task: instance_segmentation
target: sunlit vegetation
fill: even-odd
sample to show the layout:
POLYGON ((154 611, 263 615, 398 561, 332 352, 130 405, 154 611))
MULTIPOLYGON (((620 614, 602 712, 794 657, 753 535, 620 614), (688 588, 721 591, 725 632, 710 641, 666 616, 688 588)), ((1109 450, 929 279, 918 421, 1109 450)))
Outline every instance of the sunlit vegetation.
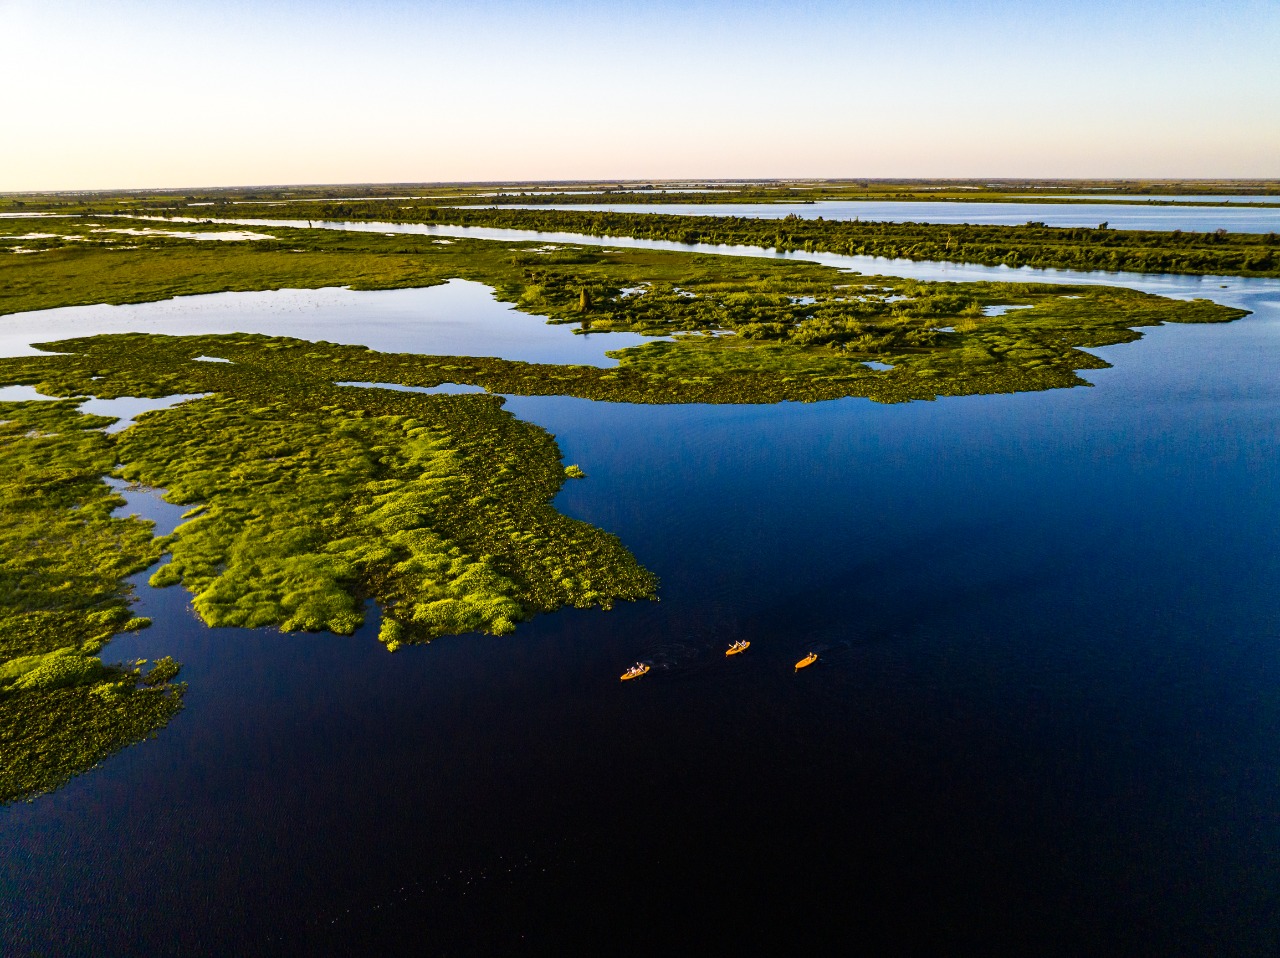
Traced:
POLYGON ((559 514, 547 504, 566 477, 551 436, 501 410, 501 399, 485 396, 415 396, 380 390, 335 387, 321 381, 295 378, 294 367, 273 364, 270 349, 251 368, 224 381, 223 395, 148 417, 122 435, 119 450, 124 476, 167 488, 171 501, 204 504, 206 509, 178 529, 169 548, 173 558, 151 578, 155 586, 183 583, 194 595, 194 608, 208 624, 351 632, 363 621, 363 598, 373 597, 383 608, 383 640, 400 643, 477 630, 503 634, 534 613, 572 604, 583 607, 651 596, 654 583, 613 536, 559 514))
MULTIPOLYGON (((951 284, 923 283, 891 277, 865 277, 810 263, 718 255, 577 246, 456 239, 311 229, 271 228, 274 241, 211 243, 149 237, 120 247, 104 240, 90 244, 66 238, 84 231, 71 220, 49 220, 39 255, 0 256, 0 314, 93 302, 130 303, 194 293, 349 285, 359 290, 433 285, 456 277, 493 285, 499 298, 555 321, 581 324, 584 331, 626 330, 655 333, 731 329, 750 339, 786 339, 797 345, 830 345, 874 351, 878 345, 930 346, 936 317, 980 313, 983 306, 1013 302, 1011 296, 1073 292, 1086 300, 1071 308, 1082 316, 1095 302, 1107 305, 1098 322, 1127 325, 1114 309, 1164 301, 1122 291, 991 283, 951 284)), ((1186 313, 1170 306, 1163 317, 1232 318, 1239 313, 1202 306, 1186 313)), ((0 250, 4 234, 22 235, 32 220, 0 221, 0 250)), ((185 229, 222 229, 189 225, 185 229)))
POLYGON ((809 219, 792 216, 779 220, 738 217, 580 211, 569 209, 493 209, 348 203, 320 205, 313 215, 324 218, 417 222, 562 232, 719 245, 755 246, 785 251, 823 252, 921 260, 1065 269, 1280 277, 1280 234, 1214 233, 1114 230, 1105 228, 1049 227, 1041 223, 1012 226, 928 224, 809 219))
MULTIPOLYGON (((677 339, 621 352, 618 368, 549 367, 482 359, 403 357, 394 361, 361 350, 334 357, 348 380, 430 385, 454 381, 514 394, 566 394, 606 400, 648 402, 765 402, 863 396, 885 401, 1078 385, 1076 371, 1104 364, 1081 349, 1133 340, 1135 327, 1166 322, 1225 321, 1244 313, 1204 301, 1179 302, 1118 288, 986 283, 948 284, 854 275, 820 265, 755 258, 577 246, 546 247, 464 239, 441 245, 433 237, 280 229, 277 241, 210 245, 163 239, 135 251, 59 246, 40 256, 0 258, 0 276, 11 278, 0 311, 64 304, 79 298, 113 301, 154 299, 180 292, 329 285, 345 280, 363 289, 424 285, 459 277, 489 283, 500 299, 583 332, 629 331, 677 339), (984 315, 993 304, 1029 306, 1000 316, 984 315), (870 360, 895 367, 887 371, 868 368, 870 360)), ((164 393, 214 391, 193 371, 167 372, 160 366, 148 371, 164 393)), ((81 382, 75 389, 93 393, 92 384, 81 382)))
MULTIPOLYGON (((799 289, 849 276, 815 264, 772 262, 758 258, 706 256, 638 249, 604 251, 598 247, 564 246, 551 250, 540 244, 457 239, 441 242, 431 236, 387 235, 316 229, 270 228, 274 241, 208 243, 151 236, 125 242, 117 238, 76 239, 87 234, 76 219, 39 220, 0 220, 0 314, 90 303, 137 303, 199 293, 333 286, 373 289, 431 286, 453 278, 475 280, 510 292, 513 301, 535 302, 544 276, 562 276, 564 283, 579 281, 579 288, 563 291, 574 312, 582 312, 582 283, 613 286, 620 290, 653 282, 676 286, 694 277, 714 278, 725 284, 743 286, 767 279, 799 289), (19 241, 5 240, 38 231, 49 235, 19 243, 31 253, 3 255, 19 241)), ((220 231, 226 227, 185 224, 181 229, 220 231)))
POLYGON ((0 403, 0 758, 0 803, 54 788, 120 747, 143 738, 165 724, 180 707, 180 687, 172 684, 178 669, 173 660, 144 674, 141 669, 106 665, 98 655, 113 634, 147 624, 131 615, 125 578, 159 559, 162 544, 153 538, 151 522, 111 516, 123 502, 101 479, 116 463, 111 438, 99 430, 112 420, 79 414, 75 402, 0 403))
POLYGON ((76 400, 0 404, 0 536, 4 536, 0 593, 0 801, 40 793, 156 730, 181 707, 176 662, 164 657, 151 668, 105 664, 99 653, 113 634, 148 624, 131 615, 126 578, 169 554, 150 581, 189 590, 196 613, 208 624, 350 632, 362 622, 370 599, 383 608, 381 640, 388 649, 473 630, 504 634, 537 612, 651 597, 657 582, 613 535, 558 514, 549 503, 565 481, 586 473, 562 462, 553 437, 505 412, 500 394, 557 395, 636 403, 753 403, 865 397, 881 402, 1080 386, 1078 371, 1107 365, 1083 348, 1132 341, 1139 327, 1168 322, 1226 322, 1244 313, 1205 301, 1180 302, 1122 289, 1021 284, 944 284, 857 275, 803 262, 577 246, 544 246, 286 228, 271 229, 272 240, 222 243, 93 234, 78 220, 1 220, 0 234, 18 237, 33 253, 0 255, 0 313, 92 302, 144 302, 187 293, 342 285, 371 289, 432 285, 455 277, 485 282, 516 308, 584 332, 631 331, 669 338, 618 352, 616 368, 532 364, 492 358, 377 353, 366 348, 264 336, 105 336, 54 344, 54 354, 0 360, 0 384, 30 384, 55 397, 201 395, 206 397, 142 416, 123 433, 102 433, 108 420, 79 414, 76 400), (101 479, 108 473, 166 490, 169 501, 191 506, 174 535, 155 540, 150 523, 111 516, 121 501, 101 479), (481 386, 492 395, 431 395, 347 386, 340 382, 481 386), (988 316, 997 305, 1026 307, 988 316))
MULTIPOLYGON (((158 395, 189 379, 207 382, 213 397, 145 415, 113 439, 118 474, 166 490, 169 501, 201 505, 165 544, 173 559, 151 577, 156 586, 181 582, 193 593, 195 610, 211 625, 278 626, 287 629, 350 632, 363 620, 363 598, 376 598, 384 609, 384 634, 402 642, 476 630, 504 633, 531 614, 568 605, 591 606, 652 595, 654 583, 614 537, 557 513, 548 503, 567 477, 554 442, 544 431, 503 411, 501 398, 483 395, 421 395, 334 385, 344 360, 340 347, 258 337, 198 337, 235 361, 227 364, 193 362, 193 340, 131 335, 98 339, 82 355, 1 361, 7 378, 37 379, 61 395, 158 395)), ((351 357, 379 355, 355 348, 351 357)))
MULTIPOLYGON (((56 248, 40 256, 0 258, 0 276, 12 277, 0 311, 62 304, 75 296, 110 301, 154 299, 177 292, 329 285, 345 280, 362 288, 413 287, 459 277, 487 283, 516 308, 586 331, 629 331, 678 339, 622 352, 617 368, 534 366, 497 360, 404 358, 415 372, 403 380, 367 351, 343 354, 340 380, 432 385, 447 381, 483 386, 495 393, 576 395, 594 399, 647 402, 765 402, 863 396, 885 401, 1078 385, 1075 371, 1104 365, 1079 349, 1133 340, 1135 327, 1163 322, 1224 321, 1244 313, 1204 301, 1180 302, 1117 288, 985 283, 925 283, 888 277, 864 277, 815 264, 704 254, 461 240, 441 245, 433 237, 283 229, 273 242, 206 245, 167 239, 138 250, 56 248), (988 306, 1031 306, 996 316, 983 315, 988 306), (440 372, 424 380, 419 367, 430 361, 440 372), (866 367, 868 360, 892 365, 889 372, 866 367)), ((159 366, 148 374, 163 379, 164 393, 208 391, 193 372, 162 372, 159 366)), ((76 390, 94 392, 92 383, 79 383, 76 390)))

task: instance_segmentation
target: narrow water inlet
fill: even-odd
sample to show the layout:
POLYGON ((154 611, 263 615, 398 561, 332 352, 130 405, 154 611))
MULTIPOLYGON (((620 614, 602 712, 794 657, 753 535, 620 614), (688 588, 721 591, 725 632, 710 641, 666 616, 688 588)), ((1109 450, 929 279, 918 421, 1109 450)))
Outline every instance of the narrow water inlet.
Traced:
POLYGON ((179 394, 156 398, 138 397, 118 397, 109 399, 72 397, 57 397, 40 394, 34 386, 25 385, 0 386, 0 402, 57 401, 68 398, 79 400, 79 408, 83 413, 117 419, 114 423, 103 428, 106 433, 118 433, 132 426, 136 418, 146 412, 167 409, 187 401, 204 398, 212 394, 207 393, 179 394))

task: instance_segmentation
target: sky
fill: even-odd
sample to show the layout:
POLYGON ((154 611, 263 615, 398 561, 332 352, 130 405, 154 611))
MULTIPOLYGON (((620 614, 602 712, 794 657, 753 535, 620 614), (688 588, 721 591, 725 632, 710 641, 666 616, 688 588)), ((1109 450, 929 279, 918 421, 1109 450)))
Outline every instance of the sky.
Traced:
POLYGON ((938 2, 934 0, 591 2, 587 0, 364 0, 0 0, 0 192, 269 184, 601 179, 830 177, 1280 177, 1280 4, 1279 0, 938 2))

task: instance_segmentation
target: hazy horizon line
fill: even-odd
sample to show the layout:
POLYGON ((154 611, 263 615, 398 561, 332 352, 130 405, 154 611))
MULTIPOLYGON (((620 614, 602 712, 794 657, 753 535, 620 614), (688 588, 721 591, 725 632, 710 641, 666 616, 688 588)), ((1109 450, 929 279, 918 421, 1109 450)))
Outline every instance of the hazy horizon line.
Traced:
POLYGON ((984 186, 1105 183, 1162 185, 1197 184, 1251 185, 1280 187, 1280 177, 1202 176, 1171 177, 1166 176, 969 176, 902 177, 848 176, 680 177, 601 177, 553 179, 399 180, 340 181, 164 185, 115 187, 72 187, 0 191, 2 197, 49 195, 111 195, 123 193, 256 190, 413 187, 455 188, 521 186, 601 186, 606 188, 629 187, 641 185, 718 185, 839 184, 864 183, 909 185, 918 184, 979 184, 984 186))

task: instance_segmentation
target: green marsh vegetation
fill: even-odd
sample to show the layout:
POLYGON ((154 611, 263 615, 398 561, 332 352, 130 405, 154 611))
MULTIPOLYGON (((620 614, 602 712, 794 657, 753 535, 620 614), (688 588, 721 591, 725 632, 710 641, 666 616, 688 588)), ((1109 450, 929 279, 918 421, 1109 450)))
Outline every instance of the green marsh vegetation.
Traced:
POLYGON ((111 516, 123 502, 101 479, 116 463, 111 438, 99 429, 113 420, 79 414, 75 401, 0 403, 0 802, 30 796, 56 787, 117 749, 145 737, 166 723, 180 707, 181 686, 173 684, 178 666, 169 658, 145 673, 140 667, 107 666, 98 655, 112 634, 148 625, 130 614, 126 578, 159 560, 163 543, 153 538, 151 522, 111 516))
MULTIPOLYGON (((653 595, 654 581, 612 536, 561 515, 548 504, 568 475, 552 436, 502 410, 502 398, 480 394, 428 396, 334 385, 347 372, 343 347, 263 337, 171 337, 140 335, 72 341, 69 356, 0 360, 1 378, 37 382, 44 393, 162 396, 182 382, 205 382, 212 396, 146 415, 110 440, 117 475, 167 491, 169 501, 199 506, 163 545, 172 558, 151 577, 154 585, 184 583, 207 624, 350 632, 363 621, 363 599, 376 598, 384 609, 383 640, 398 643, 475 630, 505 633, 531 614, 567 605, 592 606, 653 595), (193 361, 202 348, 232 360, 229 364, 193 361)), ((138 562, 154 561, 154 544, 149 540, 138 562)))
MULTIPOLYGON (((647 402, 767 402, 861 396, 886 401, 1079 385, 1076 371, 1103 365, 1083 348, 1133 340, 1135 327, 1164 322, 1230 321, 1243 313, 1204 301, 1184 303, 1118 288, 986 283, 948 284, 854 275, 816 264, 705 254, 536 244, 282 228, 269 241, 214 243, 151 237, 129 242, 130 250, 50 238, 43 254, 0 256, 1 312, 91 302, 137 302, 186 293, 348 284, 365 289, 432 285, 455 277, 487 283, 501 301, 583 332, 625 331, 676 338, 619 353, 616 369, 544 366, 463 358, 429 360, 449 376, 395 378, 396 370, 350 351, 343 357, 345 379, 424 385, 461 381, 501 393, 574 395, 601 400, 647 402), (983 315, 997 305, 1031 306, 999 316, 983 315), (892 365, 888 372, 866 368, 867 360, 892 365)), ((202 391, 172 381, 166 392, 202 391)), ((67 232, 85 232, 72 221, 60 221, 67 232)))
POLYGON ((364 348, 265 336, 105 336, 54 344, 58 354, 0 360, 0 384, 29 384, 54 397, 209 395, 141 418, 129 429, 110 436, 71 399, 0 406, 5 544, 0 643, 0 733, 5 761, 0 800, 45 791, 164 724, 180 706, 175 663, 164 659, 150 670, 105 665, 98 654, 112 634, 144 625, 130 616, 125 578, 169 555, 151 581, 189 589, 196 612, 209 624, 351 632, 372 598, 383 608, 382 641, 389 647, 477 629, 502 634, 537 612, 652 597, 657 583, 615 537, 555 512, 550 499, 582 469, 562 462, 553 437, 505 412, 499 395, 424 395, 336 385, 347 380, 433 386, 448 382, 482 386, 492 394, 557 395, 636 403, 756 403, 861 396, 884 402, 1081 385, 1077 371, 1106 365, 1083 348, 1130 341, 1144 324, 1228 321, 1243 313, 1205 301, 1180 302, 1121 289, 1023 284, 945 284, 859 276, 815 264, 683 253, 272 228, 270 240, 223 242, 88 233, 80 220, 0 220, 0 233, 17 237, 35 252, 0 254, 0 313, 92 302, 145 302, 188 293, 343 285, 372 289, 433 285, 456 277, 484 282, 518 309, 585 331, 626 330, 671 338, 616 353, 617 367, 542 365, 488 358, 378 353, 364 348), (148 523, 110 516, 120 501, 100 479, 109 473, 167 490, 167 499, 194 507, 173 536, 156 540, 148 523), (988 316, 1000 304, 1030 307, 988 316))
POLYGON ((383 606, 382 641, 393 651, 404 643, 475 630, 504 634, 535 612, 652 597, 656 583, 614 536, 555 512, 548 502, 567 478, 582 472, 564 468, 552 436, 502 411, 500 398, 482 395, 429 397, 332 385, 336 356, 320 360, 314 343, 216 341, 212 348, 236 355, 236 366, 197 362, 165 337, 138 336, 47 365, 45 358, 6 361, 6 379, 39 380, 46 389, 72 396, 162 395, 184 379, 207 381, 217 395, 146 416, 115 436, 99 431, 112 420, 78 414, 76 400, 0 404, 0 496, 3 574, 0 596, 0 802, 45 792, 165 724, 181 705, 176 663, 166 657, 149 669, 104 666, 98 654, 113 634, 148 624, 130 615, 125 577, 170 556, 150 578, 156 587, 183 583, 206 624, 351 632, 362 622, 367 597, 383 606), (154 539, 148 522, 110 516, 121 501, 101 479, 110 472, 168 490, 168 499, 197 505, 172 537, 154 539), (275 353, 295 347, 310 357, 302 363, 274 363, 275 353), (325 377, 301 373, 310 363, 321 363, 325 377))
MULTIPOLYGON (((572 395, 612 401, 753 402, 826 399, 854 395, 886 401, 1079 385, 1077 370, 1103 365, 1081 349, 1136 339, 1134 327, 1164 322, 1230 321, 1244 313, 1204 301, 1184 303, 1118 288, 986 283, 950 284, 853 275, 822 265, 710 254, 531 244, 273 227, 271 241, 215 243, 152 237, 130 241, 131 250, 50 237, 42 254, 0 256, 0 313, 89 302, 138 302, 187 293, 349 284, 362 289, 425 286, 460 277, 488 284, 502 302, 584 332, 625 331, 676 339, 622 352, 616 369, 542 366, 454 357, 442 365, 452 374, 430 382, 404 380, 352 353, 343 358, 346 380, 402 382, 418 386, 460 381, 503 393, 572 395), (998 317, 983 314, 997 305, 1031 306, 998 317), (893 365, 889 372, 867 369, 867 360, 893 365)), ((168 393, 196 391, 172 381, 168 393)), ((75 223, 60 221, 74 235, 75 223)))
MULTIPOLYGON (((722 216, 684 216, 661 213, 623 213, 560 209, 529 210, 382 200, 305 203, 288 206, 239 206, 212 212, 225 216, 407 223, 534 230, 705 244, 754 246, 788 252, 816 252, 1024 267, 1210 275, 1280 276, 1280 234, 1216 232, 1113 230, 1104 227, 1049 227, 1033 221, 1021 226, 868 222, 790 217, 778 220, 722 216)), ((130 220, 85 216, 0 220, 0 251, 43 252, 91 247, 116 249, 117 256, 131 248, 153 249, 152 236, 121 242, 121 236, 95 232, 130 220), (55 234, 44 238, 16 239, 41 233, 55 234), (82 220, 94 224, 87 229, 77 226, 82 220)), ((166 215, 186 215, 192 210, 159 210, 166 215)), ((270 228, 271 235, 281 238, 289 229, 270 228)), ((121 207, 123 212, 147 213, 145 208, 121 207)), ((173 229, 200 228, 186 223, 173 229)), ((229 227, 205 226, 213 232, 229 227)), ((352 277, 358 285, 361 270, 352 277)), ((159 243, 185 242, 161 239, 159 243)))
POLYGON ((753 246, 788 252, 820 252, 1002 266, 1207 275, 1280 276, 1280 234, 1212 233, 1117 230, 1104 228, 1050 227, 1034 222, 1021 226, 956 225, 811 219, 790 216, 781 220, 720 216, 685 216, 657 213, 626 213, 552 209, 532 210, 426 206, 407 207, 384 203, 338 203, 321 205, 310 214, 318 219, 396 221, 548 231, 705 244, 753 246))
POLYGON ((120 450, 123 476, 167 488, 169 500, 205 506, 176 532, 168 548, 173 558, 151 578, 157 587, 181 583, 192 593, 195 610, 207 624, 349 633, 362 623, 364 598, 376 599, 383 610, 382 640, 394 649, 402 643, 479 630, 503 635, 532 614, 571 605, 584 607, 652 596, 655 582, 613 536, 557 513, 549 503, 566 477, 553 439, 537 427, 515 419, 491 396, 419 396, 333 385, 299 372, 299 365, 272 363, 272 353, 289 347, 277 342, 265 344, 258 362, 244 349, 233 350, 236 366, 218 397, 182 405, 169 416, 151 416, 123 434, 120 450))

